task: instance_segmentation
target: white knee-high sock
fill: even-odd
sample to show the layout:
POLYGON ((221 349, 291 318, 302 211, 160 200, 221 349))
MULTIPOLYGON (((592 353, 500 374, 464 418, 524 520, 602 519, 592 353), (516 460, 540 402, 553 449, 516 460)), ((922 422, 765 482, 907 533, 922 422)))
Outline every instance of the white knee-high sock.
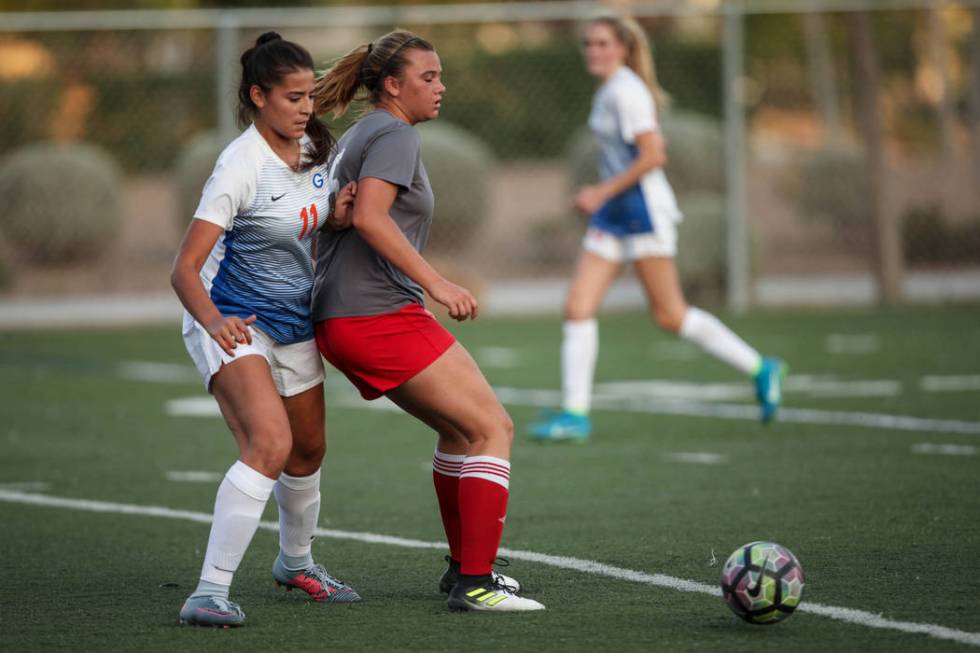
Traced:
POLYGON ((594 372, 598 349, 598 325, 595 319, 573 321, 565 321, 563 327, 563 338, 561 352, 563 410, 584 415, 590 411, 594 372))
POLYGON ((696 307, 688 307, 678 333, 684 338, 698 345, 704 350, 726 363, 748 375, 753 375, 760 369, 762 358, 760 354, 714 316, 696 307))
POLYGON ((321 471, 317 470, 314 474, 304 477, 295 477, 282 473, 275 485, 274 491, 279 511, 280 557, 287 569, 294 570, 307 569, 313 565, 311 550, 313 532, 317 525, 321 503, 320 486, 321 471))
POLYGON ((265 505, 276 481, 265 476, 240 461, 236 461, 228 471, 218 489, 210 534, 200 580, 210 585, 230 586, 234 574, 256 530, 265 505))

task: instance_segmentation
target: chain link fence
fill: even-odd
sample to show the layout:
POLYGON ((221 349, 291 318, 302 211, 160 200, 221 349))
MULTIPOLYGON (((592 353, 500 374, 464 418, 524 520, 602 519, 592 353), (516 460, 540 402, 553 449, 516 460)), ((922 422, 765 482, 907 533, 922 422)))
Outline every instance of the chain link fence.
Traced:
MULTIPOLYGON (((305 45, 323 63, 397 26, 416 31, 437 45, 448 89, 440 120, 422 126, 423 153, 436 189, 437 211, 428 254, 444 271, 479 290, 505 281, 569 276, 586 220, 571 209, 572 189, 594 177, 593 145, 584 127, 595 85, 584 71, 578 45, 583 18, 598 9, 592 3, 572 2, 459 7, 208 12, 112 12, 78 23, 76 15, 0 15, 0 195, 0 292, 8 297, 109 292, 166 292, 170 262, 217 152, 227 139, 235 94, 237 56, 268 28, 305 45)), ((653 41, 658 74, 673 102, 662 118, 669 145, 668 173, 684 212, 678 261, 687 291, 698 301, 723 301, 730 276, 727 226, 733 219, 732 183, 744 183, 745 244, 750 300, 761 303, 877 298, 895 282, 899 297, 941 295, 959 282, 960 294, 980 294, 980 14, 971 3, 887 2, 892 8, 858 12, 855 3, 809 2, 806 14, 792 11, 802 3, 760 1, 727 5, 636 3, 630 6, 653 41), (739 8, 741 59, 726 96, 726 9, 739 8), (726 160, 732 125, 725 103, 735 97, 744 119, 744 149, 726 160), (927 277, 935 282, 916 293, 909 282, 927 277), (742 161, 737 176, 725 161, 742 161)))

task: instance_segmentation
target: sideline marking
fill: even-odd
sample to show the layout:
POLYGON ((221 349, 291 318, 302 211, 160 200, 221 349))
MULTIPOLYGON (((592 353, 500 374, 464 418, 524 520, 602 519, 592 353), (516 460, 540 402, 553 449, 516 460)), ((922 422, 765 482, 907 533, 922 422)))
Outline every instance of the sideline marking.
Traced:
POLYGON ((660 457, 667 462, 675 462, 712 465, 727 462, 728 457, 723 454, 708 452, 669 452, 660 457))
POLYGON ((921 378, 920 383, 920 387, 923 391, 930 392, 956 392, 980 390, 980 375, 926 375, 921 378))
POLYGON ((168 480, 178 482, 198 482, 205 483, 218 482, 222 480, 225 474, 207 471, 196 471, 190 470, 188 471, 167 471, 165 476, 168 480))
POLYGON ((518 350, 510 347, 494 346, 486 346, 476 348, 475 353, 475 358, 479 361, 480 365, 490 368, 494 368, 507 369, 516 367, 521 364, 521 356, 518 350))
MULTIPOLYGON (((793 408, 784 407, 779 412, 777 421, 783 423, 860 426, 880 429, 922 432, 926 431, 980 435, 980 422, 934 419, 888 414, 793 408)), ((758 407, 746 404, 706 403, 676 400, 660 400, 645 398, 622 398, 595 396, 592 408, 633 412, 758 421, 758 407)), ((561 400, 560 392, 555 390, 528 390, 516 388, 494 387, 498 397, 505 404, 541 407, 551 407, 559 405, 561 400)))
POLYGON ((912 446, 912 453, 917 454, 933 454, 963 456, 972 456, 977 454, 977 447, 969 445, 943 444, 921 443, 912 446))
MULTIPOLYGON (((718 597, 722 594, 717 586, 660 574, 651 574, 573 557, 556 556, 528 551, 500 548, 499 553, 503 556, 565 569, 689 592, 702 593, 718 597)), ((0 489, 0 501, 40 506, 67 508, 100 513, 136 515, 178 519, 204 524, 211 524, 211 514, 171 509, 166 507, 125 504, 39 495, 0 489)), ((865 611, 831 606, 804 601, 796 610, 868 627, 928 635, 932 637, 980 647, 980 632, 968 632, 933 624, 896 621, 865 611)), ((444 549, 446 545, 441 542, 429 542, 413 539, 369 533, 316 528, 315 536, 420 549, 444 549)), ((260 522, 259 527, 265 530, 278 531, 278 522, 260 522)))
MULTIPOLYGON (((784 407, 780 410, 777 420, 782 423, 856 426, 889 430, 980 435, 980 422, 926 418, 898 415, 784 407)), ((662 400, 651 398, 596 394, 593 401, 593 408, 597 410, 612 410, 643 413, 758 421, 758 407, 747 404, 712 403, 683 400, 662 400)), ((496 386, 494 390, 501 402, 508 405, 548 408, 560 405, 561 399, 560 391, 553 390, 513 388, 496 386)), ((220 412, 215 401, 209 395, 170 400, 164 403, 164 410, 169 416, 220 417, 220 412)), ((369 403, 354 395, 338 395, 328 396, 328 404, 337 407, 400 412, 399 408, 384 397, 369 403)))
POLYGON ((828 353, 849 355, 852 354, 869 354, 878 351, 879 347, 879 339, 877 335, 873 334, 829 334, 825 340, 825 349, 828 353))
MULTIPOLYGON (((729 400, 754 399, 755 391, 751 382, 745 381, 734 383, 700 383, 655 379, 595 383, 594 395, 627 398, 647 398, 694 401, 700 403, 729 400)), ((848 397, 890 397, 899 395, 902 391, 902 384, 895 380, 858 380, 850 381, 840 380, 831 375, 792 375, 787 377, 783 385, 784 394, 804 395, 817 398, 848 397)))

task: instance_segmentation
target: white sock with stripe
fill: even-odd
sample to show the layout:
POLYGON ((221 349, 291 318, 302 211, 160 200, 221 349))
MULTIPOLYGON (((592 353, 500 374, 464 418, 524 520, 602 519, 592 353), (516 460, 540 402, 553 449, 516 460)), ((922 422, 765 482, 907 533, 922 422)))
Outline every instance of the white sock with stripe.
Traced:
POLYGON ((563 325, 563 337, 561 351, 562 377, 562 409, 580 415, 586 415, 590 412, 595 364, 598 352, 598 325, 595 319, 574 321, 565 321, 563 325))
POLYGON ((466 456, 462 466, 459 481, 459 499, 461 519, 461 539, 460 574, 464 576, 488 576, 491 572, 503 531, 509 494, 510 462, 504 459, 492 456, 466 456))
POLYGON ((307 569, 313 565, 311 550, 313 532, 317 525, 321 502, 320 486, 321 470, 317 470, 314 474, 304 477, 295 477, 282 473, 275 485, 274 490, 279 510, 280 540, 280 559, 285 567, 292 572, 307 569))
MULTIPOLYGON (((240 461, 236 461, 227 472, 217 492, 211 530, 200 579, 205 583, 203 593, 210 593, 214 585, 228 587, 256 530, 266 503, 270 496, 276 481, 265 476, 240 461)), ((199 586, 196 594, 203 589, 199 586)))
POLYGON ((684 338, 696 344, 715 357, 748 375, 754 375, 760 368, 762 361, 761 355, 713 315, 695 307, 688 307, 678 333, 684 338))

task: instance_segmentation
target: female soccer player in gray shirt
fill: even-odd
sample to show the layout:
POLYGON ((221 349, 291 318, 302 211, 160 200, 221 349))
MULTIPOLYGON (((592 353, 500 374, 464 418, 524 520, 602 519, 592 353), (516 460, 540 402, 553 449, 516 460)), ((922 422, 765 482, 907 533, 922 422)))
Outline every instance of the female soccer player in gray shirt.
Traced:
POLYGON ((421 157, 419 134, 412 125, 438 117, 444 91, 440 60, 432 45, 412 33, 398 30, 357 48, 340 60, 316 83, 315 113, 342 115, 359 91, 372 107, 340 140, 329 172, 331 187, 339 188, 354 180, 358 185, 350 230, 319 234, 312 310, 318 347, 328 361, 343 372, 368 400, 384 395, 438 432, 438 441, 433 462, 433 478, 450 549, 450 566, 439 583, 451 609, 501 612, 544 609, 543 604, 517 595, 519 584, 491 570, 502 534, 509 492, 510 452, 514 425, 470 355, 424 308, 423 290, 449 309, 450 316, 460 321, 477 317, 478 303, 469 291, 444 279, 420 254, 432 219, 434 199, 421 157))

